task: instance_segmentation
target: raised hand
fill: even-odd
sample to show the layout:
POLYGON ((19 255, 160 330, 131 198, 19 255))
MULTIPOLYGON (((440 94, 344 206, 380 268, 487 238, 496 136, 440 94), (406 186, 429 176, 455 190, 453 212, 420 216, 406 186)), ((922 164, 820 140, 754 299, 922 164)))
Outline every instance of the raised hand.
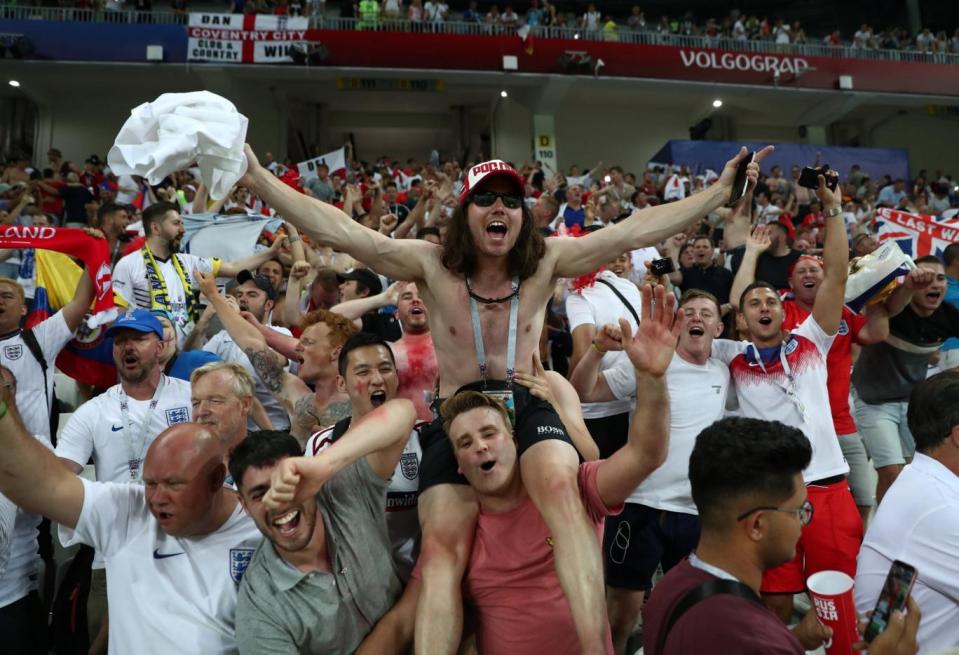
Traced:
POLYGON ((594 344, 601 352, 610 351, 619 351, 623 350, 623 335, 619 326, 608 324, 603 326, 596 334, 594 340, 594 344))
POLYGON ((626 353, 636 370, 652 376, 662 376, 666 371, 672 359, 681 330, 685 322, 684 314, 676 312, 676 297, 672 294, 667 294, 662 286, 652 287, 646 285, 641 289, 642 301, 642 320, 634 337, 631 325, 626 319, 620 319, 620 328, 626 353))
POLYGON ((397 216, 391 213, 387 213, 380 217, 379 222, 380 231, 388 234, 393 232, 398 224, 398 220, 397 216))
POLYGON ((328 478, 322 455, 313 458, 301 457, 291 457, 281 460, 272 473, 270 489, 264 497, 264 503, 270 510, 281 510, 295 504, 309 501, 316 493, 328 478))
MULTIPOLYGON (((749 155, 749 150, 745 147, 741 147, 739 153, 726 163, 717 184, 727 187, 731 187, 735 179, 737 167, 741 161, 749 155)), ((770 145, 756 152, 754 159, 748 166, 747 171, 747 179, 751 188, 754 188, 758 180, 759 172, 759 163, 769 154, 774 151, 774 147, 770 145)))
POLYGON ((758 225, 747 239, 746 248, 747 252, 756 252, 758 253, 766 251, 771 245, 771 237, 769 228, 765 225, 758 225))
POLYGON ((919 291, 925 289, 935 281, 936 275, 935 271, 924 268, 915 268, 909 272, 904 281, 904 286, 913 291, 919 291))
POLYGON ((205 272, 198 269, 194 269, 193 273, 196 283, 204 297, 211 298, 219 293, 216 286, 216 278, 210 273, 205 272))
POLYGON ((838 174, 834 171, 830 170, 824 175, 818 175, 818 186, 815 193, 822 203, 823 210, 827 210, 836 207, 841 207, 842 203, 842 192, 841 187, 838 183, 838 174), (834 188, 830 189, 827 183, 827 176, 829 179, 829 184, 833 184, 834 188))
POLYGON ((305 261, 297 261, 292 265, 290 276, 294 279, 300 279, 305 277, 309 272, 311 267, 309 263, 305 261))

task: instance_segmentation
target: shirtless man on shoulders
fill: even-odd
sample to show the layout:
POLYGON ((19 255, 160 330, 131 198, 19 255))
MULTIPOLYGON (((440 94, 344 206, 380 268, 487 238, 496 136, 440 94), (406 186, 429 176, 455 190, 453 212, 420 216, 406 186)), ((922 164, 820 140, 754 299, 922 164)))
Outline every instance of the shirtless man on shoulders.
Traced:
MULTIPOLYGON (((570 278, 590 272, 623 251, 636 249, 665 239, 728 201, 738 162, 748 155, 745 148, 726 165, 718 182, 705 191, 678 202, 646 209, 615 225, 577 239, 563 237, 543 239, 523 201, 524 179, 506 162, 494 160, 470 168, 442 247, 422 240, 394 240, 358 224, 339 209, 294 191, 260 166, 253 151, 247 147, 248 170, 241 182, 313 239, 365 262, 375 262, 377 272, 394 279, 414 282, 430 313, 430 325, 440 373, 440 398, 448 398, 464 387, 500 396, 514 412, 521 471, 529 494, 553 535, 556 567, 584 654, 605 652, 606 619, 600 551, 580 497, 577 483, 578 457, 554 408, 513 384, 517 362, 526 368, 538 346, 545 308, 558 278, 570 278)), ((450 443, 438 421, 424 438, 419 511, 423 531, 420 561, 424 585, 418 604, 415 638, 417 653, 452 653, 458 645, 462 626, 461 580, 469 555, 478 509, 475 496, 457 470, 450 443)), ((760 167, 750 163, 748 176, 755 181, 760 167)), ((769 147, 756 154, 757 162, 773 150, 769 147)))

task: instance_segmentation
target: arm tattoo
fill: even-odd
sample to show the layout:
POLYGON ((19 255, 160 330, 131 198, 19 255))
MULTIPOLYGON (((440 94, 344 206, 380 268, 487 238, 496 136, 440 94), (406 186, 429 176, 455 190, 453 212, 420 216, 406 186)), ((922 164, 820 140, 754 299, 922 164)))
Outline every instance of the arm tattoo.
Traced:
POLYGON ((279 365, 269 348, 264 348, 256 351, 253 347, 245 349, 245 353, 257 374, 271 394, 276 395, 280 394, 283 386, 282 381, 284 373, 283 369, 279 365))
POLYGON ((351 416, 352 412, 351 402, 347 401, 337 401, 329 404, 318 419, 318 423, 324 426, 332 425, 344 418, 351 416))

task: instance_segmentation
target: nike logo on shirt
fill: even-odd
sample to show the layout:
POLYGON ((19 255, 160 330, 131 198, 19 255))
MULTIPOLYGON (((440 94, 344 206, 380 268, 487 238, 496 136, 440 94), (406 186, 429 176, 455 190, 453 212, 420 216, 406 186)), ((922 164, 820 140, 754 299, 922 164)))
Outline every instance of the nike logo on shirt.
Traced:
POLYGON ((123 429, 122 425, 120 426, 111 426, 111 431, 117 432, 115 431, 120 431, 123 429))
POLYGON ((153 553, 154 559, 163 559, 180 555, 184 554, 184 552, 172 553, 167 553, 163 554, 159 553, 158 549, 155 549, 153 553))

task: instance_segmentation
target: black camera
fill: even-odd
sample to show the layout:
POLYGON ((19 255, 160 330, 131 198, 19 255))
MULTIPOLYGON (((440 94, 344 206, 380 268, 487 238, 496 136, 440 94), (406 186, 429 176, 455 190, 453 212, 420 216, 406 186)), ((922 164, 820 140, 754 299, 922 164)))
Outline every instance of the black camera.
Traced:
POLYGON ((814 189, 818 189, 818 176, 823 175, 826 180, 826 186, 831 190, 835 190, 838 184, 838 176, 828 176, 827 173, 830 168, 827 163, 818 168, 806 167, 802 169, 797 185, 807 188, 814 189))
POLYGON ((672 259, 668 257, 664 257, 651 261, 649 269, 653 275, 660 276, 669 274, 675 272, 675 267, 672 259))

